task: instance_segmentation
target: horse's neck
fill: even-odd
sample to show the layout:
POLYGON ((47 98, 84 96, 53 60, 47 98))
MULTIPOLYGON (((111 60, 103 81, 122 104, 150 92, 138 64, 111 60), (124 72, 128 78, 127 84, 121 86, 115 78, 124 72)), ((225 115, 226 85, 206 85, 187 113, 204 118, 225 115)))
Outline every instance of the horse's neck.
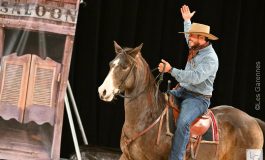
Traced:
POLYGON ((159 91, 157 97, 156 96, 156 90, 155 81, 153 77, 149 68, 142 68, 146 70, 141 71, 143 72, 138 72, 139 75, 135 74, 138 78, 136 82, 135 81, 135 85, 131 91, 126 93, 127 97, 133 96, 130 98, 125 98, 124 104, 125 106, 125 126, 128 125, 136 130, 141 130, 152 123, 155 119, 157 119, 162 112, 163 108, 163 102, 161 93, 159 91), (138 96, 134 96, 137 95, 138 93, 138 96))

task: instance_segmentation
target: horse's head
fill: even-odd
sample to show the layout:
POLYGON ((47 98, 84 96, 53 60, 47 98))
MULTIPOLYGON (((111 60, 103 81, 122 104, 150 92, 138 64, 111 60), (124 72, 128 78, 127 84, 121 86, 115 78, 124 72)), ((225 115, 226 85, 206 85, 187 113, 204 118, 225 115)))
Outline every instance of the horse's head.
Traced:
POLYGON ((131 88, 135 79, 134 72, 135 69, 137 64, 136 60, 137 56, 140 51, 142 47, 142 44, 139 46, 135 48, 121 48, 114 40, 115 53, 116 51, 116 56, 109 64, 110 69, 109 72, 102 85, 98 88, 99 96, 102 100, 107 101, 112 101, 117 94, 127 89, 131 88))

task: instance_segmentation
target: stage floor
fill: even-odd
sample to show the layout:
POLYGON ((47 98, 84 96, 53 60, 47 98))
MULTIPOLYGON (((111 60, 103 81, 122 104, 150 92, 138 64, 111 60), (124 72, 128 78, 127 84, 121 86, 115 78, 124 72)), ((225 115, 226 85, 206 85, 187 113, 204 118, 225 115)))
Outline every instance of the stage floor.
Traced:
MULTIPOLYGON (((121 155, 121 151, 118 149, 103 147, 94 146, 90 145, 85 145, 87 146, 80 146, 80 148, 82 160, 117 160, 119 159, 121 155)), ((70 160, 77 160, 77 159, 76 155, 72 155, 70 158, 70 160)))
POLYGON ((7 121, 0 118, 0 159, 29 159, 27 160, 39 158, 46 159, 50 159, 52 140, 52 128, 49 124, 39 125, 35 123, 31 122, 27 124, 22 124, 13 119, 7 121))

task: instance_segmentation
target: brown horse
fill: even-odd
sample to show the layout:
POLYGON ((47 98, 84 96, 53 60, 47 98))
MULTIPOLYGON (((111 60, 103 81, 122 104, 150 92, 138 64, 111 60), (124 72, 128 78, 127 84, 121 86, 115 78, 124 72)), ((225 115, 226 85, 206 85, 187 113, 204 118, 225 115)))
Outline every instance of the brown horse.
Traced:
MULTIPOLYGON (((167 160, 171 146, 171 137, 166 134, 166 125, 162 125, 159 144, 156 144, 156 140, 158 136, 159 123, 154 123, 162 113, 165 107, 166 102, 163 94, 159 92, 158 97, 156 97, 156 87, 155 80, 150 70, 148 65, 141 55, 140 51, 142 47, 142 45, 135 48, 122 48, 114 41, 116 56, 110 63, 110 70, 102 85, 98 89, 100 98, 103 100, 108 102, 113 100, 115 96, 122 92, 125 92, 125 98, 124 102, 125 112, 125 121, 122 129, 122 133, 120 141, 120 146, 123 153, 120 159, 125 160, 129 159, 134 160, 167 160), (150 127, 152 123, 154 127, 143 133, 146 128, 150 127)), ((209 154, 214 151, 201 145, 197 158, 198 159, 241 160, 246 159, 246 149, 261 149, 263 146, 263 133, 255 118, 252 117, 240 110, 230 106, 220 106, 212 108, 212 110, 217 120, 219 128, 219 143, 217 147, 216 154, 209 154)))

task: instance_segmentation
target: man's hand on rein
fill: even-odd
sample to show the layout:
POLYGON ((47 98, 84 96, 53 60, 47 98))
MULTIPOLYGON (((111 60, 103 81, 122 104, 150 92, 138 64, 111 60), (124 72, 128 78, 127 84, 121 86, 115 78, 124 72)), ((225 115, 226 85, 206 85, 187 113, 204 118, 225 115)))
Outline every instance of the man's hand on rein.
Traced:
POLYGON ((161 64, 160 62, 158 68, 159 72, 162 72, 164 67, 165 64, 165 66, 164 72, 166 72, 164 73, 170 72, 172 68, 170 64, 166 61, 162 59, 161 60, 161 64))

